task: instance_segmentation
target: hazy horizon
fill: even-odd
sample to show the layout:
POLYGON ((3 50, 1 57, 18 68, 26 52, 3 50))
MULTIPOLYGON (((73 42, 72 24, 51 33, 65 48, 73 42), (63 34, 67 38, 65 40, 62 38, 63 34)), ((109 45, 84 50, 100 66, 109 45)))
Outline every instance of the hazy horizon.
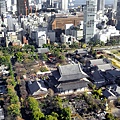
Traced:
MULTIPOLYGON (((86 3, 86 0, 75 0, 75 3, 73 4, 78 4, 76 5, 81 4, 79 5, 84 4, 86 3)), ((113 4, 114 0, 105 0, 105 3, 108 4, 113 4)))

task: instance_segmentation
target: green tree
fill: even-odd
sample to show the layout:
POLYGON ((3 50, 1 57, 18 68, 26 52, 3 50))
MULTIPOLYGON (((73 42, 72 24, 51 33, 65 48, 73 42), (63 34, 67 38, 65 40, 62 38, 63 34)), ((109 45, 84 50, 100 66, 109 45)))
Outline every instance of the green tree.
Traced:
POLYGON ((17 104, 19 101, 19 99, 17 95, 16 94, 12 94, 12 96, 10 98, 10 103, 13 104, 17 104))
POLYGON ((43 48, 49 48, 51 46, 48 44, 43 44, 43 48))
POLYGON ((36 111, 32 112, 32 116, 33 120, 39 120, 44 118, 44 114, 39 110, 37 112, 37 108, 36 111))
POLYGON ((105 117, 106 119, 107 120, 117 120, 111 113, 107 113, 105 117))
POLYGON ((31 97, 30 96, 27 100, 29 107, 28 105, 28 109, 32 112, 32 116, 33 120, 38 120, 44 118, 44 115, 41 111, 39 107, 39 103, 38 102, 35 98, 31 97))
POLYGON ((51 115, 47 115, 45 118, 45 120, 58 120, 57 117, 55 117, 51 115))
POLYGON ((62 43, 61 48, 65 49, 67 47, 65 46, 67 45, 63 44, 62 43))
POLYGON ((102 96, 102 89, 94 89, 93 92, 94 95, 99 98, 100 97, 102 96))
POLYGON ((60 57, 59 55, 59 60, 62 62, 66 61, 65 60, 65 56, 61 55, 60 57))
POLYGON ((87 45, 85 44, 83 44, 82 47, 83 48, 85 49, 87 45))
POLYGON ((41 54, 41 56, 42 60, 47 61, 48 59, 47 55, 45 53, 41 54))
POLYGON ((15 58, 16 57, 18 62, 21 62, 23 59, 23 53, 22 52, 18 52, 15 54, 15 58))
POLYGON ((57 118, 60 116, 55 112, 52 112, 51 115, 57 118))
POLYGON ((8 65, 8 64, 10 61, 10 56, 0 56, 0 65, 8 65))
POLYGON ((57 109, 62 109, 63 108, 62 105, 62 99, 58 96, 57 96, 53 99, 54 105, 54 107, 57 109))
POLYGON ((60 52, 58 48, 58 50, 55 49, 53 54, 55 55, 53 56, 59 57, 60 56, 60 52))
POLYGON ((48 68, 47 68, 43 66, 41 66, 40 69, 41 72, 45 72, 48 71, 48 68))
POLYGON ((20 108, 18 104, 12 104, 8 106, 8 113, 13 116, 19 116, 20 114, 20 108))
POLYGON ((38 60, 38 54, 35 54, 34 58, 37 60, 38 60))
POLYGON ((101 46, 105 46, 105 44, 102 40, 100 43, 101 46))
POLYGON ((74 43, 70 45, 70 48, 77 48, 75 49, 79 48, 79 43, 76 42, 72 42, 74 43))
POLYGON ((65 108, 63 108, 61 113, 60 118, 62 120, 71 120, 71 111, 69 107, 65 108))
POLYGON ((37 109, 38 109, 39 104, 38 103, 36 99, 32 97, 29 97, 27 101, 29 104, 29 109, 33 111, 37 109))
POLYGON ((32 45, 25 45, 22 49, 26 51, 26 53, 31 52, 29 51, 34 52, 35 51, 35 47, 32 45))

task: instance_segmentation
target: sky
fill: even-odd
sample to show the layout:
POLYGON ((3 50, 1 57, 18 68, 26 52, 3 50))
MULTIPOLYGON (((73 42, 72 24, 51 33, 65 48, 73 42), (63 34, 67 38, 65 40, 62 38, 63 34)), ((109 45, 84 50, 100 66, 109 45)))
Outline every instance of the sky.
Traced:
MULTIPOLYGON (((76 0, 76 3, 86 4, 85 3, 86 0, 76 0)), ((113 4, 114 0, 105 0, 106 4, 113 4)))

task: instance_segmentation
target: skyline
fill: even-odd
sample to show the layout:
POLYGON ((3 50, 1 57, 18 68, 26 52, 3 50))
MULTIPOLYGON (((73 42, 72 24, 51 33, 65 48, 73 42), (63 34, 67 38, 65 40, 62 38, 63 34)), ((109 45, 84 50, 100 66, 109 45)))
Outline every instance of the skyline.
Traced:
MULTIPOLYGON (((79 4, 80 3, 81 4, 85 4, 86 0, 75 0, 75 4, 79 4)), ((113 4, 114 0, 105 0, 105 3, 108 4, 113 4)))

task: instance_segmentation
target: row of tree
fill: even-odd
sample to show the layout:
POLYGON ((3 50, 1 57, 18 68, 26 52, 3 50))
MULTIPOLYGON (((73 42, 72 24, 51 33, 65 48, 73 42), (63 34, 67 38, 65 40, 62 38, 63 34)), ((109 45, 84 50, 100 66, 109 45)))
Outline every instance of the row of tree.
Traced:
POLYGON ((19 97, 17 95, 16 90, 15 92, 16 82, 14 78, 14 73, 12 68, 12 64, 9 56, 9 60, 8 65, 10 74, 7 79, 6 81, 7 85, 7 96, 5 96, 5 104, 6 108, 5 106, 7 113, 7 119, 11 118, 11 119, 15 117, 15 118, 19 117, 20 119, 21 114, 20 109, 21 107, 20 106, 19 97))

